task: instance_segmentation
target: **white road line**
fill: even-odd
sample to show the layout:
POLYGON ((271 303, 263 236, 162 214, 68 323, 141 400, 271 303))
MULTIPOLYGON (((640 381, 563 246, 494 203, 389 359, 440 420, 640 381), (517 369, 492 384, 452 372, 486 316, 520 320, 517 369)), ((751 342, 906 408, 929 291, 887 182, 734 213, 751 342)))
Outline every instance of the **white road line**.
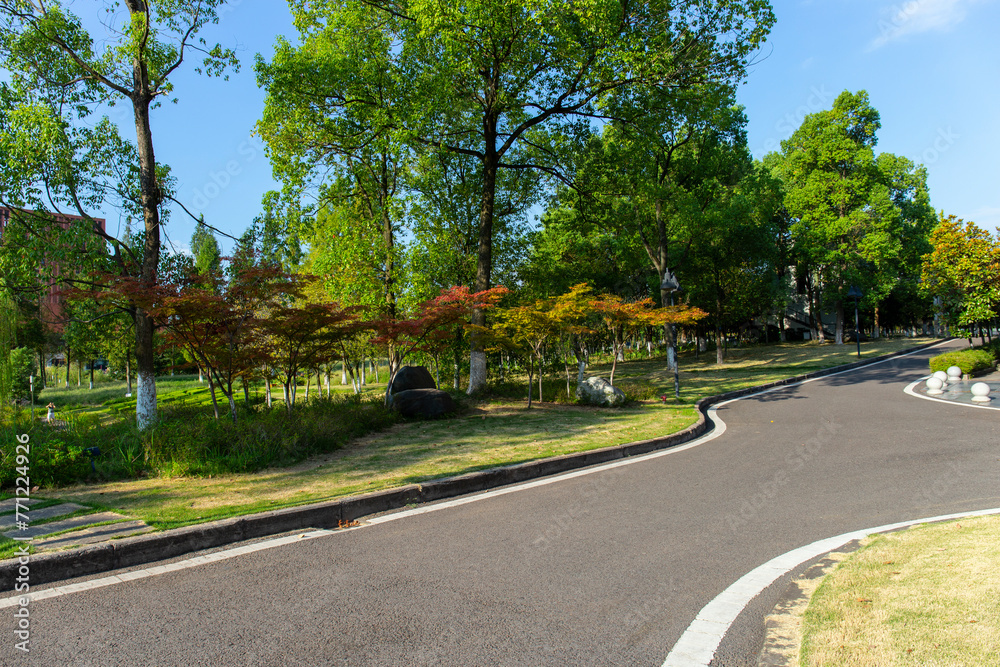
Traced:
MULTIPOLYGON (((375 525, 464 505, 604 471, 679 453, 707 443, 723 435, 727 429, 727 425, 717 414, 717 409, 734 402, 759 396, 861 369, 855 368, 772 388, 719 403, 709 408, 706 417, 716 425, 712 431, 686 444, 647 454, 628 458, 563 474, 492 490, 466 497, 370 518, 358 527, 334 531, 326 530, 317 530, 293 536, 262 541, 251 545, 238 547, 180 561, 169 565, 152 567, 71 585, 56 587, 32 593, 28 596, 32 601, 58 597, 83 590, 89 590, 123 583, 236 557, 245 554, 286 545, 305 539, 310 539, 364 528, 369 525, 375 525)), ((0 609, 16 605, 23 596, 16 594, 12 597, 0 598, 0 609)), ((909 353, 863 366, 864 369, 924 351, 916 350, 909 353)), ((711 649, 714 653, 717 643, 711 649)))
POLYGON ((974 408, 994 410, 1000 410, 1000 407, 976 404, 964 403, 925 395, 915 391, 916 386, 928 379, 931 375, 927 375, 908 385, 904 390, 906 394, 926 400, 940 402, 948 404, 974 408))
POLYGON ((704 607, 682 635, 664 662, 662 667, 708 667, 720 643, 732 624, 750 601, 780 577, 806 562, 835 550, 854 540, 858 540, 873 534, 887 532, 920 524, 973 517, 1000 514, 1000 508, 990 509, 925 518, 856 531, 821 540, 785 553, 758 567, 742 577, 704 607))

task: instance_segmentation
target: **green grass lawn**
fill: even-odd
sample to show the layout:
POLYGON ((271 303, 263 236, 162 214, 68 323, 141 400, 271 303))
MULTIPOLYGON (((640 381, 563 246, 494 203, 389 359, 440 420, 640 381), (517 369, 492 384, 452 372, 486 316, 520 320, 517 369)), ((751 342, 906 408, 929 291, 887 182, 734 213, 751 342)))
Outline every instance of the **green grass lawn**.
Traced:
MULTIPOLYGON (((623 409, 605 409, 549 403, 536 404, 529 410, 514 397, 470 403, 463 414, 450 420, 400 423, 382 432, 355 439, 341 449, 288 467, 249 474, 179 478, 163 477, 62 488, 47 493, 138 518, 160 529, 404 485, 493 467, 642 440, 672 434, 698 421, 694 403, 707 396, 770 382, 806 372, 854 361, 855 347, 797 343, 731 350, 728 363, 717 367, 714 355, 681 356, 681 400, 673 400, 673 375, 665 369, 664 358, 637 358, 617 365, 616 384, 635 387, 646 396, 670 395, 666 404, 655 398, 636 402, 623 409)), ((206 406, 207 389, 191 378, 170 380, 159 386, 161 401, 199 401, 206 406)), ((871 357, 919 345, 929 339, 891 339, 863 345, 863 356, 871 357)), ((608 376, 609 365, 590 367, 588 374, 608 376)), ((381 392, 385 384, 369 386, 368 391, 381 392)), ((560 376, 549 380, 554 387, 565 381, 560 376)), ((125 411, 119 401, 110 406, 125 411)))
POLYGON ((1000 517, 982 517, 924 526, 867 539, 862 549, 849 556, 822 582, 811 598, 803 619, 803 641, 799 664, 812 667, 964 665, 962 666, 1000 665, 1000 577, 996 568, 1000 557, 1000 517))

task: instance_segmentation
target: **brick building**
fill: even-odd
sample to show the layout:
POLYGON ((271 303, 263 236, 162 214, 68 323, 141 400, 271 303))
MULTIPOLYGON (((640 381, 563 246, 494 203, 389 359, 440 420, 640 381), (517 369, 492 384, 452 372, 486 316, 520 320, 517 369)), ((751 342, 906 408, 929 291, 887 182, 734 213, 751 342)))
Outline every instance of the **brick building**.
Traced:
MULTIPOLYGON (((63 326, 64 296, 64 288, 57 282, 61 267, 57 265, 52 267, 54 279, 40 305, 40 314, 42 321, 56 331, 61 331, 63 326)), ((3 234, 6 227, 12 219, 18 216, 29 216, 36 219, 32 222, 37 223, 37 218, 43 216, 51 217, 56 224, 65 227, 73 223, 85 220, 83 217, 70 215, 41 213, 32 211, 23 211, 0 206, 0 252, 6 252, 2 243, 3 234)), ((106 229, 106 221, 102 218, 92 218, 100 227, 102 231, 106 229)))

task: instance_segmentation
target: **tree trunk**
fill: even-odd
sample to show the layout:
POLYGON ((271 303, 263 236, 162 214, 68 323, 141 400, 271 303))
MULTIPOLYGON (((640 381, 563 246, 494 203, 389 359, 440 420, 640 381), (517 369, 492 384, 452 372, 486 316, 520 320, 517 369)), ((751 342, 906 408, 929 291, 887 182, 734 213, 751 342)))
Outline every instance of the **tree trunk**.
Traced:
POLYGON ((127 396, 132 396, 132 379, 130 363, 130 357, 128 354, 126 357, 126 369, 127 391, 127 396))
POLYGON ((872 334, 873 339, 879 339, 881 336, 880 313, 880 309, 876 306, 874 310, 874 315, 873 330, 872 334))
POLYGON ((215 387, 212 376, 211 371, 208 375, 208 381, 214 412, 214 416, 217 421, 219 418, 219 412, 216 393, 215 387))
POLYGON ((66 366, 65 387, 68 388, 69 386, 69 379, 71 366, 70 363, 70 348, 66 347, 66 366))
POLYGON ((616 345, 613 345, 612 356, 613 361, 609 380, 609 384, 613 385, 614 377, 616 369, 618 358, 618 350, 616 345))
MULTIPOLYGON (((156 167, 149 113, 149 107, 153 99, 149 86, 149 75, 143 58, 145 54, 137 52, 133 58, 133 71, 132 102, 137 141, 136 145, 139 162, 139 187, 144 226, 144 247, 140 277, 142 283, 150 289, 157 284, 161 242, 159 207, 162 201, 162 194, 157 180, 156 167)), ((135 326, 137 367, 140 379, 137 395, 137 424, 140 429, 148 428, 156 421, 157 411, 155 373, 154 322, 143 310, 136 308, 134 318, 135 326)), ((127 0, 126 4, 133 17, 145 19, 147 7, 143 0, 127 0)))
POLYGON ((716 343, 717 347, 716 354, 716 363, 721 366, 725 361, 725 342, 723 332, 720 325, 716 325, 716 343))
POLYGON ((245 399, 245 403, 249 408, 250 404, 249 385, 247 379, 241 375, 241 380, 245 399))
POLYGON ((527 408, 530 409, 532 404, 533 371, 533 357, 529 356, 528 381, 528 391, 527 408))
MULTIPOLYGON (((477 264, 475 284, 475 292, 485 291, 491 287, 492 260, 492 243, 497 171, 500 159, 496 150, 498 114, 491 109, 484 120, 483 188, 479 229, 477 264)), ((474 332, 470 337, 470 375, 467 393, 471 395, 481 392, 487 385, 487 371, 486 356, 480 334, 474 332)), ((486 324, 486 313, 481 309, 475 309, 472 316, 472 324, 484 328, 486 324)), ((496 99, 489 102, 496 103, 496 99)))
MULTIPOLYGON (((93 358, 90 362, 90 370, 89 389, 93 391, 94 385, 95 360, 93 358)), ((44 375, 42 381, 42 385, 44 388, 44 375)))
MULTIPOLYGON (((341 385, 347 385, 347 378, 346 361, 341 361, 341 368, 342 371, 341 376, 341 385)), ((353 381, 352 384, 353 386, 353 381)))
POLYGON ((835 303, 835 316, 836 320, 835 325, 835 338, 834 342, 836 345, 840 345, 844 344, 845 315, 843 301, 839 299, 835 303))
POLYGON ((538 382, 539 390, 538 401, 539 403, 543 402, 543 375, 544 377, 542 360, 540 357, 539 361, 538 374, 538 382))
POLYGON ((265 376, 265 399, 267 407, 270 408, 273 406, 272 399, 271 384, 271 380, 269 370, 265 376))

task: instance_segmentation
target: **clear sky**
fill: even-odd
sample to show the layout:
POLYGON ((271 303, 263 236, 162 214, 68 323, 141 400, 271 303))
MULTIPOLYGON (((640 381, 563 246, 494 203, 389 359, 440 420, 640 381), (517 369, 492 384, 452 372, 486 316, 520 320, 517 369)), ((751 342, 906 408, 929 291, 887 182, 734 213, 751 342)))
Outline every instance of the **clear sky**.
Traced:
MULTIPOLYGON (((878 150, 904 155, 927 166, 933 207, 994 229, 1000 222, 1000 188, 996 184, 1000 139, 1000 49, 995 34, 1000 25, 1000 0, 906 0, 894 3, 883 0, 771 0, 778 22, 738 95, 749 116, 749 144, 756 157, 773 150, 799 126, 804 115, 830 106, 842 90, 867 90, 882 119, 878 150)), ((243 68, 227 82, 195 75, 189 66, 175 78, 178 104, 166 104, 152 116, 157 159, 170 165, 179 181, 178 198, 210 224, 237 237, 259 212, 262 193, 276 187, 261 145, 252 133, 263 107, 263 93, 257 88, 252 66, 256 53, 269 57, 277 34, 295 38, 287 5, 279 0, 234 0, 205 37, 237 49, 243 68)), ((195 225, 178 210, 165 229, 177 249, 187 248, 195 225)), ((118 224, 116 213, 107 212, 110 231, 118 224)), ((81 14, 86 3, 77 2, 73 8, 81 14)), ((224 250, 232 244, 220 237, 224 250)))

